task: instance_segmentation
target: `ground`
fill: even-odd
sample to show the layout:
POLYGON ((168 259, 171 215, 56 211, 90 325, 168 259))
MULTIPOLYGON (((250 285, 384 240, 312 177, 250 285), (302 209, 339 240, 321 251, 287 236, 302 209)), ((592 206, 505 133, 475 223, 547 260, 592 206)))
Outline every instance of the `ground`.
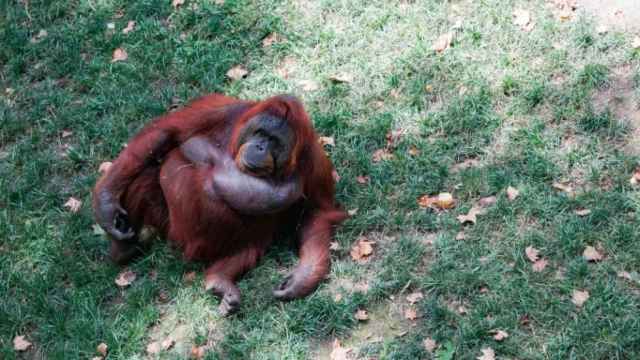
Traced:
POLYGON ((638 6, 635 1, 565 1, 428 1, 250 0, 194 1, 92 1, 5 3, 0 20, 0 300, 0 358, 94 358, 99 344, 107 344, 107 359, 183 358, 192 352, 207 359, 279 359, 338 358, 340 351, 351 359, 472 359, 493 352, 498 359, 632 359, 640 357, 640 189, 635 178, 640 159, 638 6), (107 262, 107 242, 93 221, 89 196, 101 163, 113 159, 135 132, 152 118, 180 106, 192 98, 214 91, 255 100, 279 93, 294 93, 303 100, 320 135, 335 139, 326 149, 340 176, 337 198, 353 215, 337 232, 331 275, 311 297, 287 303, 276 302, 269 292, 297 261, 284 241, 239 283, 245 300, 239 313, 224 319, 216 312, 218 300, 202 288, 202 264, 185 263, 178 252, 159 241, 145 257, 124 269, 107 262), (455 202, 448 210, 427 203, 424 198, 450 192, 455 202), (362 240, 373 241, 372 254, 357 262, 351 248, 362 240), (119 287, 114 281, 125 269, 137 275, 130 285, 119 287), (249 72, 243 79, 231 80, 226 72, 239 64, 249 72), (462 224, 458 217, 479 210, 476 222, 462 224), (81 202, 77 212, 64 205, 73 197, 81 202), (114 62, 115 49, 125 50, 127 58, 114 62), (135 21, 132 31, 122 33, 129 21, 135 21), (509 336, 496 340, 499 329, 509 336))

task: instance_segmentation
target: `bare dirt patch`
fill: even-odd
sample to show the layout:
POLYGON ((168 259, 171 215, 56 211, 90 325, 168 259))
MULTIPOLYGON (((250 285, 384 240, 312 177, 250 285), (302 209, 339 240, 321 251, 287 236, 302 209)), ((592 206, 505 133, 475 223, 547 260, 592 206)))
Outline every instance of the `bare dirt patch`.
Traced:
POLYGON ((596 17, 600 24, 612 29, 623 30, 635 30, 640 29, 640 1, 636 0, 577 0, 578 9, 596 17))

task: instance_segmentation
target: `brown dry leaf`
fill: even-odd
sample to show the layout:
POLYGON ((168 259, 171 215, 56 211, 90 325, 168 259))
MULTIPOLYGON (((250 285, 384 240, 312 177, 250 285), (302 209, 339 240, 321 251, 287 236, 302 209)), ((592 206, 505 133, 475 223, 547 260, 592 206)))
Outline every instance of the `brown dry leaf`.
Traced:
POLYGON ((122 31, 123 34, 127 34, 135 29, 136 21, 130 20, 132 21, 128 21, 127 25, 122 31))
POLYGON ((591 212, 591 210, 589 209, 579 209, 574 211, 575 214, 582 217, 589 215, 591 212))
POLYGON ((533 263, 532 268, 534 272, 541 272, 545 269, 548 264, 548 261, 545 259, 543 258, 538 260, 533 263))
POLYGON ((465 240, 466 236, 464 232, 462 231, 461 231, 457 233, 455 239, 459 241, 464 240, 465 240))
POLYGON ((196 272, 195 271, 191 271, 186 273, 183 275, 183 282, 187 283, 191 283, 195 280, 196 276, 196 272))
POLYGON ((28 348, 32 346, 32 343, 26 340, 24 335, 19 335, 21 336, 16 336, 13 340, 13 347, 15 351, 24 351, 28 349, 28 348))
POLYGON ((411 146, 408 151, 408 154, 411 156, 416 156, 420 154, 420 150, 416 147, 415 146, 411 146))
POLYGON ((390 160, 394 158, 394 155, 386 149, 379 149, 374 152, 372 157, 373 161, 373 162, 378 163, 378 162, 390 160))
POLYGON ((401 130, 395 130, 393 131, 389 131, 386 135, 385 137, 387 141, 386 146, 388 148, 394 148, 397 144, 403 134, 401 130))
POLYGON ((81 201, 71 196, 63 206, 69 209, 69 211, 73 213, 77 213, 81 207, 82 203, 81 201))
POLYGON ((273 45, 275 43, 280 41, 280 36, 276 33, 272 33, 270 34, 262 40, 262 46, 265 47, 269 47, 273 45))
POLYGON ((591 246, 587 246, 584 251, 583 253, 583 257, 588 261, 593 262, 601 261, 603 259, 603 255, 599 252, 598 253, 597 249, 591 246))
POLYGON ((114 50, 111 61, 112 63, 120 61, 124 61, 128 59, 128 55, 126 51, 125 50, 121 48, 118 48, 114 50))
POLYGON ((497 341, 501 341, 508 337, 510 335, 505 331, 497 329, 492 331, 494 334, 493 338, 497 341))
POLYGON ((350 348, 343 348, 339 340, 335 339, 332 346, 332 351, 330 354, 330 360, 347 360, 348 358, 348 354, 353 350, 350 348))
POLYGON ((121 272, 117 278, 115 280, 116 285, 120 287, 125 287, 130 285, 136 279, 136 275, 133 271, 127 270, 122 272, 121 272))
POLYGON ((443 209, 452 209, 455 205, 455 201, 453 197, 450 193, 441 193, 435 196, 424 195, 418 199, 418 203, 419 207, 424 209, 428 208, 443 209))
POLYGON ((633 174, 629 181, 631 185, 637 185, 640 181, 640 169, 636 169, 633 174))
POLYGON ((366 184, 370 181, 370 177, 368 176, 364 176, 360 175, 362 176, 357 176, 356 179, 357 183, 362 184, 366 184))
POLYGON ((356 241, 356 243, 352 246, 350 254, 353 260, 360 262, 367 262, 373 253, 373 247, 374 241, 370 241, 366 238, 362 237, 356 241))
POLYGON ((491 348, 483 348, 482 350, 481 348, 482 355, 475 358, 478 360, 495 360, 495 353, 493 349, 491 348))
POLYGON ((476 224, 478 214, 479 215, 481 215, 485 213, 484 209, 478 206, 473 206, 466 215, 462 214, 457 216, 458 221, 462 224, 469 223, 476 224))
POLYGON ((206 346, 192 346, 191 353, 191 358, 198 359, 200 359, 204 358, 206 354, 207 348, 206 346))
POLYGON ((485 197, 481 198, 478 202, 478 205, 484 208, 489 207, 493 205, 497 202, 497 200, 496 196, 487 196, 489 197, 485 197))
POLYGON ((297 83, 301 86, 304 91, 314 91, 319 89, 319 85, 314 81, 312 80, 301 80, 297 83))
POLYGON ((636 36, 632 41, 631 46, 635 49, 640 49, 640 36, 636 36))
POLYGON ((556 189, 562 191, 568 194, 574 193, 573 192, 573 188, 569 185, 564 184, 557 182, 555 182, 551 185, 556 189))
POLYGON ((414 292, 408 295, 406 298, 409 303, 413 305, 414 304, 417 302, 421 301, 424 297, 422 293, 418 291, 419 292, 414 292))
POLYGON ((539 256, 539 250, 531 246, 529 246, 525 249, 525 253, 527 257, 531 262, 535 262, 538 260, 539 256))
POLYGON ((423 345, 424 347, 427 352, 431 353, 437 348, 437 344, 436 341, 431 338, 427 338, 423 340, 423 345))
POLYGON ((106 343, 101 343, 97 346, 96 351, 103 356, 105 356, 107 355, 108 347, 106 343))
POLYGON ((367 311, 362 309, 358 309, 354 316, 357 320, 361 321, 365 321, 369 319, 368 313, 367 311))
POLYGON ((418 318, 417 311, 413 308, 406 308, 404 312, 404 317, 408 320, 414 320, 418 318))
POLYGON ((511 201, 515 200, 519 195, 519 191, 515 188, 511 186, 509 186, 506 191, 507 195, 507 198, 511 201))
POLYGON ((453 41, 454 36, 453 32, 447 32, 447 33, 440 35, 434 42, 431 49, 437 52, 442 52, 449 48, 453 41))
POLYGON ((326 137, 322 136, 318 138, 318 142, 323 146, 327 145, 332 147, 335 146, 335 141, 333 137, 326 137))
POLYGON ((352 74, 344 72, 342 72, 337 74, 329 76, 329 80, 334 82, 341 83, 351 83, 354 79, 352 74))
POLYGON ((226 75, 231 79, 236 81, 241 79, 248 75, 248 70, 241 65, 236 65, 227 71, 226 75))
POLYGON ((572 302, 578 307, 582 307, 585 302, 589 299, 589 292, 587 291, 574 290, 572 294, 572 302))
POLYGON ((110 168, 112 166, 112 162, 102 162, 99 166, 99 170, 98 168, 99 173, 103 173, 103 174, 107 172, 110 168))
POLYGON ((180 6, 184 4, 185 0, 172 0, 172 5, 174 8, 178 8, 180 6))
POLYGON ((147 354, 151 355, 155 355, 160 353, 161 349, 161 344, 159 341, 155 341, 150 343, 149 343, 146 348, 146 350, 147 354))

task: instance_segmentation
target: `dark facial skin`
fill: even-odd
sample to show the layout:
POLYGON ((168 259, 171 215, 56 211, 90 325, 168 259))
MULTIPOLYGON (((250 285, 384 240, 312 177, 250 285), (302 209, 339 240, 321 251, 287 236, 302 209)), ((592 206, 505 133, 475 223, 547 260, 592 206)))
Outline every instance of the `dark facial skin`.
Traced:
POLYGON ((186 158, 196 165, 213 166, 212 193, 220 197, 232 208, 241 213, 251 215, 257 215, 275 213, 287 208, 300 198, 302 190, 299 179, 296 175, 279 182, 269 178, 261 178, 241 171, 233 160, 223 151, 213 146, 209 140, 203 137, 193 137, 181 145, 181 151, 186 158))
POLYGON ((237 166, 243 171, 261 177, 275 177, 286 165, 289 160, 292 148, 295 141, 295 136, 292 130, 284 119, 264 114, 260 114, 248 121, 240 135, 239 140, 241 145, 236 160, 237 166))

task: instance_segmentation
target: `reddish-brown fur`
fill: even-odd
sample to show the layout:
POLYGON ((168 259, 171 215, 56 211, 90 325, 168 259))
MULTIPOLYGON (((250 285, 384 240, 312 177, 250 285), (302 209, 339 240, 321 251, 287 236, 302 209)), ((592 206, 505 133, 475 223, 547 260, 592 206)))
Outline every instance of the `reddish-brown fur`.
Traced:
MULTIPOLYGON (((206 261, 212 265, 207 269, 206 286, 223 297, 223 302, 239 300, 239 293, 233 282, 238 276, 254 267, 270 243, 276 230, 295 221, 299 232, 300 261, 287 284, 275 292, 277 297, 285 299, 308 295, 328 273, 330 264, 329 245, 333 227, 345 218, 345 213, 335 206, 332 165, 318 141, 310 120, 299 100, 289 96, 278 96, 260 102, 244 101, 216 94, 212 94, 198 99, 182 109, 156 119, 133 138, 96 186, 94 200, 103 192, 112 192, 121 203, 136 231, 145 225, 153 226, 183 250, 186 259, 206 261), (298 173, 303 182, 303 199, 288 210, 273 215, 251 216, 239 214, 222 201, 210 197, 203 191, 211 177, 207 168, 194 166, 180 152, 179 145, 195 135, 206 136, 214 146, 225 149, 234 158, 239 150, 238 137, 245 123, 254 116, 263 112, 286 119, 295 133, 296 142, 283 175, 298 173)), ((113 239, 112 254, 116 258, 128 245, 113 239)))

